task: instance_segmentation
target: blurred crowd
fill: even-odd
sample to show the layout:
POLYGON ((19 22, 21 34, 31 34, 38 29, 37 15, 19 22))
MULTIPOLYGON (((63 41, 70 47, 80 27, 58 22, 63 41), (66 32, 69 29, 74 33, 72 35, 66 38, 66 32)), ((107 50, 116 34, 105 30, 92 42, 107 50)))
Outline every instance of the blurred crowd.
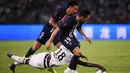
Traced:
MULTIPOLYGON (((49 19, 54 13, 56 9, 57 8, 62 7, 66 7, 67 5, 68 0, 0 0, 0 23, 14 23, 12 24, 19 23, 24 23, 28 24, 37 23, 46 23, 49 19)), ((79 2, 80 6, 80 8, 86 8, 92 11, 92 15, 89 22, 87 23, 103 23, 101 24, 110 23, 130 23, 130 0, 75 0, 79 2)))

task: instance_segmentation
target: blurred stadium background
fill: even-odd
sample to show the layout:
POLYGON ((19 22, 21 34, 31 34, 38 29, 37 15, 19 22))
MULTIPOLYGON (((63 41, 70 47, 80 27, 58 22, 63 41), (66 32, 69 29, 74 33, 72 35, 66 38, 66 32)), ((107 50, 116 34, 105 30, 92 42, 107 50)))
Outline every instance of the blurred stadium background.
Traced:
MULTIPOLYGON (((89 61, 103 65, 109 71, 106 73, 130 73, 130 69, 129 71, 130 65, 130 35, 130 0, 75 0, 80 3, 80 7, 82 8, 86 8, 92 11, 92 15, 88 23, 83 25, 83 29, 88 36, 94 41, 91 45, 87 43, 81 35, 76 31, 75 32, 76 37, 80 40, 81 40, 81 46, 83 54, 84 54, 88 57, 89 61)), ((38 36, 44 25, 49 19, 54 12, 57 7, 66 7, 68 1, 71 1, 69 0, 0 0, 0 73, 11 73, 11 72, 8 67, 9 62, 10 63, 14 61, 10 59, 6 56, 6 53, 10 50, 15 54, 21 56, 23 56, 27 51, 33 44, 35 40, 38 36)), ((18 66, 16 69, 16 73, 50 73, 46 71, 48 70, 41 70, 33 68, 29 66, 18 66)), ((78 65, 78 69, 77 69, 79 73, 95 73, 96 69, 94 68, 86 68, 79 66, 78 65)), ((58 73, 62 73, 66 69, 67 65, 59 67, 56 68, 56 69, 58 73)), ((37 53, 45 51, 45 46, 44 45, 41 49, 36 52, 37 53)), ((57 48, 53 47, 52 51, 56 49, 57 48)))
MULTIPOLYGON (((50 17, 53 13, 57 7, 65 7, 67 5, 67 1, 71 1, 69 0, 0 0, 0 23, 43 23, 47 22, 50 17)), ((130 0, 75 0, 78 1, 80 3, 80 7, 83 8, 87 8, 92 11, 92 16, 90 21, 88 22, 91 23, 130 23, 130 0)))

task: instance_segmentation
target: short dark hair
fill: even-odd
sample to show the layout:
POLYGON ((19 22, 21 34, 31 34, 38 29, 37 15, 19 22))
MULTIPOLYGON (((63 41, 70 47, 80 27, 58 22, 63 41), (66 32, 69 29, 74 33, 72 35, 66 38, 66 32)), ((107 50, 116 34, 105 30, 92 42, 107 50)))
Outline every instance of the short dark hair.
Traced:
POLYGON ((75 5, 79 6, 78 2, 76 1, 69 1, 67 7, 68 8, 70 6, 74 6, 75 5))
POLYGON ((89 10, 85 9, 81 9, 78 14, 80 16, 87 17, 92 14, 91 13, 89 10))

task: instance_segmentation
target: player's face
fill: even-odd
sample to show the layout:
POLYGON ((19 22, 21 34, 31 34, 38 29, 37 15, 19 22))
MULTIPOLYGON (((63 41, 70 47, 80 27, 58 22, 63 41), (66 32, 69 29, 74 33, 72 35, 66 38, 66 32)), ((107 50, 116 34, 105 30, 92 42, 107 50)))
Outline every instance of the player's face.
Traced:
POLYGON ((68 7, 70 8, 70 14, 73 14, 77 12, 79 8, 77 5, 72 6, 68 7))
POLYGON ((86 22, 90 19, 90 15, 87 17, 82 17, 84 16, 79 17, 81 22, 86 22))

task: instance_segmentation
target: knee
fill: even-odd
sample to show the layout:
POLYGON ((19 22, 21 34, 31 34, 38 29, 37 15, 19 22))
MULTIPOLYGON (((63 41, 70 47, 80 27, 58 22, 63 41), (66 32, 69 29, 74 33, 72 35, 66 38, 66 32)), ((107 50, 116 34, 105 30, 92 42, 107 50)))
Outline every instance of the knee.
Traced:
POLYGON ((34 51, 38 50, 38 48, 39 50, 42 45, 41 43, 37 42, 35 42, 32 48, 34 51))
POLYGON ((82 56, 80 55, 82 54, 80 50, 75 50, 73 51, 74 55, 78 56, 82 56))

